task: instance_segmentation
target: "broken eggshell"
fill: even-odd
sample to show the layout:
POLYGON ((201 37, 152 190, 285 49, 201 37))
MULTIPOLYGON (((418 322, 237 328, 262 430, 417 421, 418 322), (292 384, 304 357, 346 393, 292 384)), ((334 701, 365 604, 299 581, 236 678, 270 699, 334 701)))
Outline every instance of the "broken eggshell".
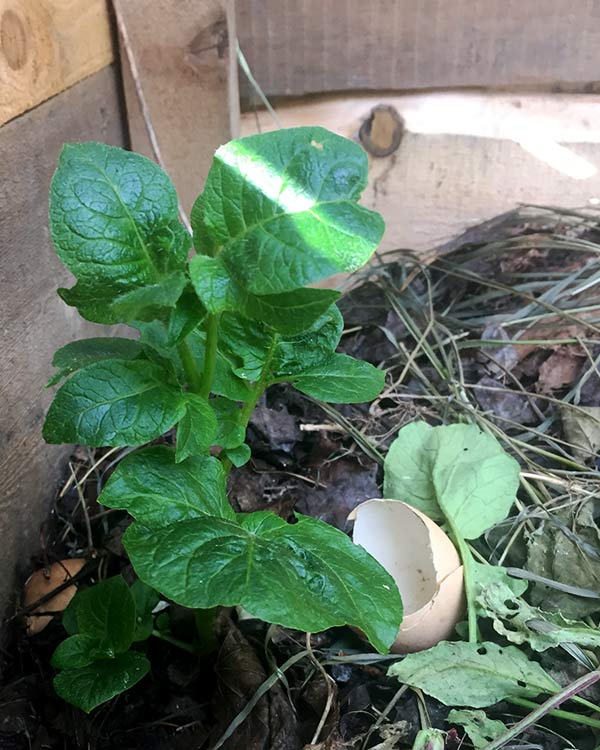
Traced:
POLYGON ((390 499, 372 499, 364 502, 353 510, 349 517, 354 523, 353 540, 373 556, 394 578, 403 600, 404 616, 398 637, 390 649, 396 653, 409 653, 424 650, 452 636, 456 625, 463 617, 465 609, 463 570, 458 552, 449 538, 440 527, 424 514, 403 502, 390 499))

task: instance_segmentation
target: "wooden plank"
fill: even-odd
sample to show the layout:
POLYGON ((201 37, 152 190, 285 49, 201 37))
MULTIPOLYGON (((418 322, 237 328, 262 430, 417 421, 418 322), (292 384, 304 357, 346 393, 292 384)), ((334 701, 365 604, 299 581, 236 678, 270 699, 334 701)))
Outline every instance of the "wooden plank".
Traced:
MULTIPOLYGON (((476 0, 313 0, 237 0, 237 16, 240 45, 259 84, 271 96, 367 89, 402 90, 475 86, 479 87, 548 86, 558 83, 581 84, 598 80, 597 51, 600 45, 600 9, 597 0, 526 0, 476 0)), ((250 89, 244 80, 242 94, 249 95, 250 89)))
POLYGON ((216 148, 237 135, 239 127, 239 105, 233 0, 157 0, 150 5, 146 0, 129 0, 115 3, 119 29, 122 65, 132 149, 159 161, 170 175, 178 191, 183 209, 188 213, 203 184, 216 148), (149 128, 153 133, 159 152, 158 156, 149 136, 149 128))
MULTIPOLYGON (((369 184, 363 199, 364 204, 381 212, 387 225, 381 251, 409 248, 425 255, 430 248, 443 244, 470 227, 513 208, 518 202, 577 207, 600 204, 600 133, 595 127, 600 97, 581 95, 502 95, 457 93, 421 94, 399 96, 314 97, 276 109, 284 126, 321 125, 349 138, 357 139, 362 124, 378 104, 393 107, 404 120, 404 133, 398 149, 388 157, 370 157, 369 184)), ((244 135, 276 128, 267 112, 242 115, 242 131, 244 135)))
POLYGON ((0 537, 2 544, 0 575, 0 617, 11 592, 16 570, 22 571, 40 545, 40 525, 46 515, 64 465, 61 460, 68 451, 67 447, 47 446, 41 439, 41 424, 53 393, 44 387, 53 370, 50 363, 55 349, 76 338, 102 334, 104 329, 84 322, 73 308, 67 307, 56 294, 57 286, 71 286, 72 278, 59 261, 51 246, 48 231, 48 198, 49 184, 62 144, 67 141, 97 140, 121 146, 125 141, 117 71, 111 65, 18 119, 0 128, 0 163, 3 169, 0 184, 0 246, 2 250, 2 272, 0 276, 0 319, 2 323, 2 356, 0 360, 0 401, 2 408, 0 431, 0 537))
POLYGON ((30 109, 110 64, 114 60, 107 4, 107 0, 0 0, 0 125, 30 109))

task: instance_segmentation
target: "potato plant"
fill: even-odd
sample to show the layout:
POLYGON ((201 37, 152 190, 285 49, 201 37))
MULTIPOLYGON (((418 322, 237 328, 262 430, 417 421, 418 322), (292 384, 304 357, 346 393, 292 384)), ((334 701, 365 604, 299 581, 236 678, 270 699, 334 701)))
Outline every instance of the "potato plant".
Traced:
POLYGON ((191 215, 192 236, 179 220, 177 194, 167 175, 154 163, 139 155, 97 143, 65 145, 51 186, 50 229, 57 255, 77 279, 73 287, 58 293, 87 320, 102 324, 127 324, 140 332, 138 338, 94 338, 73 342, 57 352, 52 363, 59 369, 51 384, 62 383, 48 412, 42 433, 48 442, 136 448, 118 465, 99 498, 103 505, 128 511, 135 520, 124 535, 124 545, 140 580, 131 588, 118 576, 77 594, 64 619, 69 636, 54 653, 58 694, 87 711, 134 684, 151 668, 139 644, 152 633, 152 611, 158 596, 201 612, 220 606, 240 606, 262 620, 310 632, 346 624, 359 628, 379 651, 385 652, 396 637, 403 609, 393 578, 367 553, 336 528, 300 514, 291 525, 272 512, 235 513, 226 496, 227 473, 250 458, 245 432, 256 403, 269 385, 284 382, 319 400, 341 403, 367 402, 382 391, 384 372, 336 351, 344 327, 334 290, 307 287, 337 272, 355 271, 371 257, 385 229, 381 216, 357 204, 366 183, 367 159, 360 146, 320 128, 296 128, 232 141, 219 149, 191 215))

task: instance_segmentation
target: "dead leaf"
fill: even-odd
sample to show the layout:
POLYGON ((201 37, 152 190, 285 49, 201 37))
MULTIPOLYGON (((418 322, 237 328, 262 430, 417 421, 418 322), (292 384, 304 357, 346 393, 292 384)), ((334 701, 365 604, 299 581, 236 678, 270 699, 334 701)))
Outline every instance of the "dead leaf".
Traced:
MULTIPOLYGON (((217 620, 215 627, 217 640, 221 642, 215 666, 217 686, 213 700, 213 709, 218 722, 212 737, 215 742, 221 737, 235 718, 244 710, 256 691, 267 678, 267 673, 253 648, 229 617, 223 614, 217 620)), ((233 750, 240 748, 247 750, 299 750, 300 744, 297 732, 296 717, 280 682, 276 682, 273 686, 259 701, 243 722, 223 745, 223 750, 233 750)))
POLYGON ((485 376, 476 384, 481 387, 475 390, 475 396, 481 408, 486 412, 490 412, 496 416, 524 425, 534 424, 539 421, 532 406, 536 398, 532 395, 527 396, 520 392, 507 387, 493 378, 485 376))
POLYGON ((563 404, 560 410, 565 439, 577 448, 573 450, 573 455, 579 461, 583 463, 595 458, 595 454, 600 450, 600 406, 590 406, 574 408, 567 404, 563 404))
MULTIPOLYGON (((30 607, 59 588, 82 569, 86 562, 84 558, 74 558, 60 561, 52 564, 49 568, 45 568, 35 571, 27 580, 24 587, 24 608, 30 607)), ((77 591, 76 585, 72 584, 66 587, 31 611, 25 619, 28 635, 32 636, 42 631, 50 622, 53 618, 54 614, 63 612, 77 591)))
POLYGON ((557 348, 543 363, 540 368, 536 387, 537 393, 548 394, 572 384, 580 373, 585 355, 582 349, 577 345, 565 345, 557 348))

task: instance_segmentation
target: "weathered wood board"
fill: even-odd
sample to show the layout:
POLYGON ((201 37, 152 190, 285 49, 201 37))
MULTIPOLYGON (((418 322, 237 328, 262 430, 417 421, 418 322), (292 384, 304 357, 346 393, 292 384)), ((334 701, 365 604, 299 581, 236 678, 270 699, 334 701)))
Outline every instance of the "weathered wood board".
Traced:
MULTIPOLYGON (((422 253, 453 238, 467 228, 513 208, 520 202, 572 207, 597 205, 600 201, 600 131, 595 127, 600 109, 600 97, 593 95, 495 95, 479 93, 422 93, 405 95, 310 97, 276 109, 284 126, 321 125, 349 138, 357 139, 360 127, 376 105, 384 104, 394 107, 404 120, 405 130, 399 148, 388 157, 370 157, 369 184, 363 199, 364 204, 381 212, 387 225, 381 251, 409 248, 422 253)), ((267 112, 246 112, 242 117, 242 134, 248 134, 277 127, 267 112)))
MULTIPOLYGON (((275 0, 236 0, 238 34, 241 47, 259 84, 269 96, 355 90, 402 90, 475 86, 479 87, 550 86, 556 84, 581 84, 599 80, 597 51, 600 46, 600 7, 597 0, 503 0, 275 0)), ((244 81, 243 93, 250 93, 244 81)))
POLYGON ((0 0, 0 125, 19 115, 110 64, 114 59, 107 0, 0 0))
POLYGON ((189 215, 193 202, 201 190, 216 149, 231 138, 237 136, 239 128, 239 105, 233 0, 181 0, 177 3, 167 0, 157 0, 151 4, 144 0, 115 1, 119 32, 122 67, 132 148, 161 163, 171 177, 177 189, 183 209, 189 215), (159 158, 152 146, 148 131, 149 123, 160 151, 159 158))
POLYGON ((116 145, 125 144, 117 72, 111 65, 29 113, 0 128, 0 246, 2 254, 0 280, 0 311, 2 350, 0 361, 0 526, 0 618, 11 593, 16 572, 25 570, 30 556, 40 548, 40 525, 46 515, 64 465, 61 460, 70 449, 44 445, 41 436, 42 422, 52 394, 44 387, 53 370, 50 363, 55 349, 76 338, 97 334, 102 328, 83 322, 75 309, 67 307, 56 294, 56 287, 70 284, 72 280, 55 255, 49 239, 47 214, 49 184, 62 144, 68 141, 97 140, 116 145))

